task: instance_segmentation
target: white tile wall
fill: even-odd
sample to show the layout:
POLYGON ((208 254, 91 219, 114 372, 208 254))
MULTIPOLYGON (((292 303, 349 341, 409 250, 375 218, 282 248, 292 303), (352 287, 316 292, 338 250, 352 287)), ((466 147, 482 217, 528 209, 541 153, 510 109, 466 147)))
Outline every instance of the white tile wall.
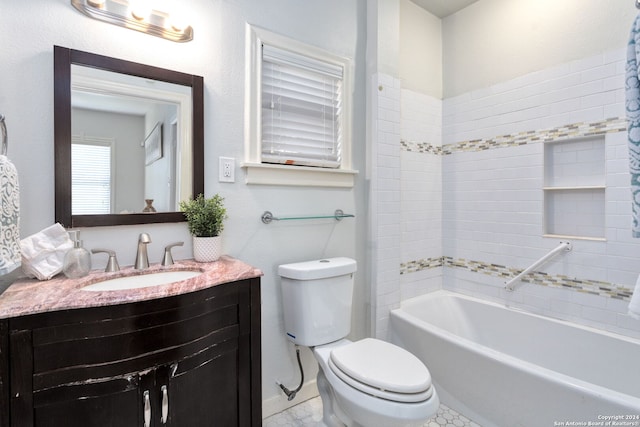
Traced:
MULTIPOLYGON (((402 149, 401 154, 401 261, 409 261, 442 257, 442 156, 402 149)), ((402 113, 401 130, 402 141, 418 144, 428 144, 441 147, 442 101, 435 98, 408 90, 401 90, 401 109, 402 113)), ((401 298, 406 299, 441 287, 442 268, 433 268, 415 273, 402 275, 400 280, 401 298)))
POLYGON ((435 145, 442 145, 442 101, 436 98, 409 90, 403 89, 401 92, 401 138, 406 141, 423 142, 429 143, 435 145))
POLYGON ((375 194, 375 199, 371 214, 374 218, 376 236, 372 243, 375 247, 373 253, 374 269, 372 273, 372 287, 375 293, 372 299, 375 305, 373 319, 375 337, 386 338, 389 312, 392 308, 398 308, 400 301, 400 290, 398 284, 400 272, 400 207, 400 80, 389 75, 377 74, 370 89, 375 100, 376 109, 374 112, 377 131, 373 137, 375 146, 373 159, 375 174, 372 178, 372 184, 375 194))
POLYGON ((595 121, 624 115, 624 68, 626 48, 575 61, 533 73, 483 89, 444 100, 443 117, 443 140, 445 144, 478 138, 486 138, 524 131, 545 129, 573 123, 595 121))
POLYGON ((588 238, 604 238, 605 234, 605 189, 568 189, 561 190, 546 191, 544 213, 545 220, 544 233, 549 235, 576 236, 588 238))
POLYGON ((600 186, 605 184, 605 139, 603 134, 596 137, 582 138, 544 144, 544 150, 545 186, 563 187, 588 186, 600 186))
POLYGON ((542 144, 533 144, 516 147, 501 148, 476 152, 459 152, 443 157, 443 254, 455 258, 490 262, 506 266, 525 267, 526 260, 539 258, 546 247, 554 247, 554 243, 546 244, 541 240, 543 213, 542 168, 542 144))
MULTIPOLYGON (((386 337, 388 314, 400 301, 441 287, 505 303, 531 311, 640 338, 640 322, 626 315, 627 301, 567 289, 529 284, 518 285, 516 293, 503 290, 504 279, 457 268, 435 267, 399 275, 397 262, 412 262, 444 256, 497 264, 513 268, 525 268, 558 244, 558 238, 544 238, 544 144, 538 143, 476 151, 457 151, 444 155, 413 150, 417 143, 435 146, 556 128, 572 124, 596 122, 615 117, 624 117, 624 48, 536 72, 486 88, 441 101, 406 90, 397 90, 400 82, 387 76, 378 76, 382 92, 376 85, 378 131, 376 144, 379 175, 377 181, 382 191, 376 216, 380 223, 377 261, 379 262, 375 305, 377 337, 386 337), (401 151, 398 147, 399 139, 406 143, 401 151), (385 170, 399 166, 400 171, 385 170), (393 220, 399 212, 401 221, 393 220)), ((573 251, 541 268, 550 274, 607 282, 622 287, 632 288, 640 271, 640 241, 631 238, 630 194, 625 132, 606 134, 604 156, 604 179, 606 183, 604 217, 606 241, 574 240, 573 251)), ((593 176, 590 157, 582 159, 585 176, 593 176)), ((583 171, 573 169, 578 177, 583 171)))

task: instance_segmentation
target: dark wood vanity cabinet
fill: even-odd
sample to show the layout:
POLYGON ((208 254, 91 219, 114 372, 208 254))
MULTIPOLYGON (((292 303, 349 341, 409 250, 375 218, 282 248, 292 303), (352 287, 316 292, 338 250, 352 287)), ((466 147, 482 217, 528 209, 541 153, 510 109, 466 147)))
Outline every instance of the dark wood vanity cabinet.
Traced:
POLYGON ((0 427, 156 427, 261 426, 260 293, 259 277, 215 286, 192 293, 133 303, 46 313, 2 320, 0 324, 0 387, 0 427))

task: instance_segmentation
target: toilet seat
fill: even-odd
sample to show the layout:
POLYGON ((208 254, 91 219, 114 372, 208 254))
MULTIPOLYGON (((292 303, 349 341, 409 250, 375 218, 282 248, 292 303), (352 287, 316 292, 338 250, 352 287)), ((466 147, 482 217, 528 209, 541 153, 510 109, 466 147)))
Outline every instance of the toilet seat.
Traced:
POLYGON ((430 372, 419 359, 409 352, 397 346, 377 339, 368 338, 332 349, 328 362, 331 371, 343 381, 352 387, 365 393, 391 401, 410 403, 424 401, 430 398, 433 393, 430 372))

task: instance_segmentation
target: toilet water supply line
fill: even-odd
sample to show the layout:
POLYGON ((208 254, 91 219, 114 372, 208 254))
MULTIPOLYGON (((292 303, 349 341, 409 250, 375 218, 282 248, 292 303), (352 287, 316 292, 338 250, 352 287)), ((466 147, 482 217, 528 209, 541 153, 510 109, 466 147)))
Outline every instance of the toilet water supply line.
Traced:
POLYGON ((531 272, 558 254, 563 251, 567 252, 572 250, 572 246, 570 242, 560 242, 560 244, 530 266, 524 270, 522 272, 505 283, 505 289, 508 291, 513 291, 514 289, 515 283, 519 281, 523 277, 531 272))
POLYGON ((276 381, 276 383, 287 396, 288 401, 292 401, 296 396, 297 392, 301 390, 304 380, 304 374, 303 367, 301 362, 300 351, 299 347, 296 344, 296 355, 301 377, 299 386, 294 390, 290 390, 280 382, 276 381))

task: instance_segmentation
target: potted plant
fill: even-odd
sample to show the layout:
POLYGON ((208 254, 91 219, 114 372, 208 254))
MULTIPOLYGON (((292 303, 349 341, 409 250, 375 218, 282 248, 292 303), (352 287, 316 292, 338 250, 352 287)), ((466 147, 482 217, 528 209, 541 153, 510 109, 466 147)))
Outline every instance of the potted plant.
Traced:
POLYGON ((210 198, 205 198, 203 194, 199 194, 195 199, 191 199, 187 201, 181 201, 179 206, 186 218, 189 230, 193 237, 193 245, 194 259, 199 262, 209 262, 217 260, 221 254, 221 238, 220 234, 224 227, 224 221, 227 217, 226 213, 226 209, 223 204, 224 198, 217 194, 210 198))

